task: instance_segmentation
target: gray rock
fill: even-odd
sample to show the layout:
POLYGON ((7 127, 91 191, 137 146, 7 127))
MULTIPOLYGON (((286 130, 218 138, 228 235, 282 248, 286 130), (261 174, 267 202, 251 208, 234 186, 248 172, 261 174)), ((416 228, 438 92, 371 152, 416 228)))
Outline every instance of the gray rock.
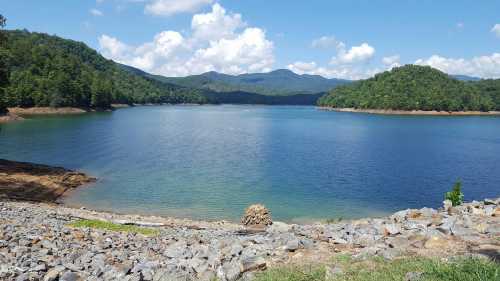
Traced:
POLYGON ((421 272, 408 272, 405 276, 405 281, 417 281, 422 280, 423 276, 423 273, 421 272))
POLYGON ((299 240, 297 239, 292 239, 287 242, 285 248, 286 250, 291 252, 296 251, 299 247, 299 240))
POLYGON ((79 274, 69 271, 67 271, 63 273, 59 280, 62 281, 80 281, 82 280, 79 274))

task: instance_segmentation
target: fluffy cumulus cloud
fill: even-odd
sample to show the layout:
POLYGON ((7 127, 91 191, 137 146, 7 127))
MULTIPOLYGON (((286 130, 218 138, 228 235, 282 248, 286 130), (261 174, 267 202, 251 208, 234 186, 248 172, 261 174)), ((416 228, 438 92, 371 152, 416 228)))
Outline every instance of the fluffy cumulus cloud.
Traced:
POLYGON ((266 38, 266 34, 262 29, 254 27, 247 27, 240 14, 227 13, 223 7, 216 3, 212 7, 211 13, 197 14, 193 16, 191 26, 191 34, 187 37, 176 31, 164 31, 159 33, 150 41, 138 46, 130 46, 111 36, 103 35, 99 38, 100 49, 103 55, 116 61, 134 66, 153 73, 169 76, 180 76, 203 73, 209 71, 218 71, 231 74, 238 74, 248 72, 265 72, 270 70, 274 62, 273 43, 266 38))
POLYGON ((151 0, 145 7, 145 12, 149 14, 160 16, 169 16, 177 13, 194 12, 198 11, 200 8, 213 2, 213 0, 151 0))
POLYGON ((382 62, 384 65, 390 69, 397 67, 401 65, 400 62, 400 56, 398 55, 394 55, 392 56, 383 57, 382 59, 382 62))
POLYGON ((365 62, 369 60, 374 56, 375 52, 375 48, 366 43, 362 43, 362 44, 358 46, 354 46, 347 50, 345 44, 341 42, 338 44, 337 51, 337 56, 332 59, 332 64, 349 64, 361 62, 365 62))
POLYGON ((493 32, 499 39, 500 37, 500 24, 495 24, 491 30, 491 32, 493 32))
POLYGON ((359 66, 347 65, 339 65, 326 67, 318 66, 316 62, 306 62, 298 61, 288 65, 287 68, 299 74, 303 74, 320 75, 329 78, 334 78, 354 80, 365 79, 374 75, 377 73, 382 71, 384 69, 376 68, 368 68, 359 66))
POLYGON ((493 53, 492 55, 486 56, 478 56, 470 59, 458 58, 448 58, 437 55, 434 55, 426 59, 420 59, 415 62, 415 64, 431 66, 449 74, 456 74, 474 76, 485 78, 500 78, 500 53, 493 53))
POLYGON ((90 12, 93 16, 103 16, 103 12, 100 11, 100 10, 93 8, 95 9, 91 9, 90 12))
POLYGON ((209 41, 227 37, 233 35, 236 29, 243 27, 246 25, 242 20, 241 14, 227 14, 225 9, 217 3, 212 6, 212 11, 209 13, 201 14, 197 14, 192 17, 191 27, 193 31, 193 36, 195 39, 209 41))
POLYGON ((337 48, 337 47, 340 42, 338 42, 334 36, 322 36, 322 37, 315 39, 311 42, 311 46, 314 48, 337 48))
POLYGON ((354 80, 367 78, 381 71, 382 69, 371 67, 368 64, 375 54, 375 48, 371 46, 367 43, 363 43, 359 45, 348 48, 344 42, 338 40, 333 36, 323 36, 312 41, 310 45, 314 48, 333 49, 336 53, 331 59, 328 66, 321 66, 313 61, 309 62, 297 61, 288 65, 287 68, 299 74, 308 74, 319 75, 331 78, 335 78, 350 79, 354 80))

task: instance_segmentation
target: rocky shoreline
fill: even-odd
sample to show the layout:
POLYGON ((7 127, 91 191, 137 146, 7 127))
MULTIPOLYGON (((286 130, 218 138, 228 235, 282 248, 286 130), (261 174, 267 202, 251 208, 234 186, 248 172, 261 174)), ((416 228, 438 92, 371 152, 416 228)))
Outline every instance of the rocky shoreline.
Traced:
POLYGON ((500 198, 491 200, 476 201, 456 207, 448 207, 437 210, 426 208, 415 210, 403 210, 384 218, 371 218, 327 224, 298 225, 275 222, 268 227, 254 228, 227 222, 202 222, 169 218, 124 215, 69 208, 63 206, 43 203, 14 202, 6 200, 0 201, 0 280, 166 280, 170 281, 181 280, 251 280, 255 273, 266 268, 288 264, 321 263, 340 253, 350 255, 357 259, 380 256, 386 259, 396 259, 403 256, 448 257, 470 255, 500 260, 500 198), (81 219, 91 219, 123 225, 137 225, 153 228, 158 231, 156 236, 145 236, 140 234, 96 229, 70 227, 70 223, 81 219))
POLYGON ((437 111, 433 110, 429 111, 417 110, 412 110, 408 111, 404 110, 396 110, 374 109, 367 109, 345 108, 319 107, 317 107, 321 110, 341 112, 346 112, 365 113, 369 114, 392 115, 412 115, 445 116, 496 116, 500 115, 500 111, 491 111, 487 112, 477 111, 437 111))

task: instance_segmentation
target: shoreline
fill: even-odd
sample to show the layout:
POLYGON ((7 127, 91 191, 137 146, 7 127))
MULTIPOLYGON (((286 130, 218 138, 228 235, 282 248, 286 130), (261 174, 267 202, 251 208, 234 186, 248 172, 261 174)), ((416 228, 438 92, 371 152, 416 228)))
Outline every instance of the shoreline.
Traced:
POLYGON ((4 124, 14 122, 21 121, 25 119, 13 113, 9 112, 8 113, 1 115, 0 116, 0 124, 4 124))
POLYGON ((382 115, 403 115, 426 116, 500 116, 500 111, 491 111, 487 112, 475 111, 439 111, 431 110, 433 111, 413 110, 409 111, 403 110, 396 110, 374 109, 367 109, 345 108, 319 107, 316 107, 320 110, 340 112, 345 112, 360 113, 382 115))
POLYGON ((74 280, 195 280, 251 280, 257 272, 275 267, 326 263, 336 256, 347 256, 360 261, 375 257, 387 260, 395 260, 407 257, 450 259, 457 257, 476 257, 494 260, 500 257, 500 198, 466 203, 460 206, 437 210, 428 208, 403 210, 383 218, 369 218, 331 223, 301 225, 273 222, 270 226, 254 228, 223 221, 212 222, 154 216, 124 215, 83 209, 77 209, 55 204, 0 200, 0 224, 9 226, 0 231, 0 238, 9 237, 0 241, 3 263, 0 267, 0 279, 13 280, 20 276, 37 280, 56 280, 65 276, 75 276, 74 280), (113 229, 93 227, 81 222, 113 226, 113 229), (151 235, 125 230, 129 228, 147 230, 151 235), (27 257, 42 262, 25 264, 27 257))
POLYGON ((410 257, 445 258, 472 256, 494 260, 500 258, 500 198, 469 202, 455 207, 446 204, 440 209, 427 208, 402 210, 383 217, 305 224, 287 223, 275 221, 268 226, 260 225, 247 226, 229 221, 214 221, 158 216, 127 214, 91 210, 84 207, 76 208, 56 202, 66 191, 75 189, 95 180, 81 173, 57 167, 0 159, 0 225, 5 225, 0 230, 0 280, 17 280, 20 276, 26 280, 57 280, 72 276, 74 280, 212 280, 216 278, 227 281, 250 280, 258 272, 268 268, 300 264, 328 262, 338 254, 361 260, 375 256, 388 260, 410 257), (12 190, 35 187, 20 193, 22 197, 2 196, 1 190, 10 185, 12 190), (42 200, 36 200, 32 197, 55 189, 61 192, 42 200), (36 261, 31 263, 25 263, 28 258, 36 261))

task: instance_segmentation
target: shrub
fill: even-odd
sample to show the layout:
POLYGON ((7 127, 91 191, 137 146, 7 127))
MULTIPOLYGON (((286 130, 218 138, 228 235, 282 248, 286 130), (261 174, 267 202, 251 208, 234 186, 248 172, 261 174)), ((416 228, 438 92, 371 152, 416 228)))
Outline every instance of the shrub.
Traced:
POLYGON ((461 187, 462 185, 460 181, 457 181, 454 186, 453 189, 445 194, 445 200, 449 200, 451 201, 453 206, 457 206, 462 204, 463 202, 464 195, 461 191, 461 187))

